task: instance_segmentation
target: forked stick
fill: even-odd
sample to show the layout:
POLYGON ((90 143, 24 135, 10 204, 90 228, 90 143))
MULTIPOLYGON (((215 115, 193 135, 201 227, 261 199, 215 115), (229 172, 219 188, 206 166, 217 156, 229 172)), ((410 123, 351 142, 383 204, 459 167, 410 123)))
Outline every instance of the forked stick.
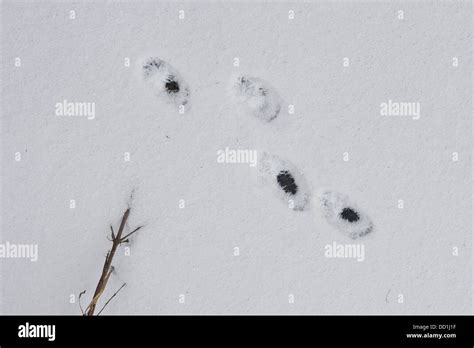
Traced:
MULTIPOLYGON (((125 212, 122 219, 119 229, 116 235, 112 226, 110 226, 111 232, 111 239, 108 239, 113 242, 111 250, 108 251, 103 267, 102 272, 92 299, 85 311, 82 315, 90 316, 94 315, 95 308, 100 297, 104 292, 109 279, 114 269, 112 265, 112 262, 118 247, 121 243, 128 242, 128 237, 129 237, 139 230, 143 226, 140 226, 124 237, 122 237, 123 231, 130 213, 130 206, 125 212)), ((110 301, 121 290, 125 284, 106 302, 100 313, 110 301)))

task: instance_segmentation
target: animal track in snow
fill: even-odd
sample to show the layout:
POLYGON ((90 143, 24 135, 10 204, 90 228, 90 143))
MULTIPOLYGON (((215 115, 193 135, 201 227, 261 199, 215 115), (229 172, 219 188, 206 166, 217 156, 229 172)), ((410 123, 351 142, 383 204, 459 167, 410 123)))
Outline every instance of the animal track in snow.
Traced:
POLYGON ((156 57, 146 59, 142 66, 143 70, 143 77, 145 81, 151 85, 154 92, 158 97, 177 106, 186 105, 189 103, 190 89, 177 70, 168 63, 156 57))
POLYGON ((270 177, 270 181, 274 182, 275 186, 280 196, 288 205, 292 210, 303 210, 308 206, 310 197, 309 190, 306 181, 302 175, 290 162, 283 160, 276 156, 264 152, 261 157, 259 163, 261 172, 270 177))
POLYGON ((278 116, 281 109, 281 99, 277 92, 266 82, 259 78, 243 75, 239 75, 231 80, 231 93, 238 105, 242 107, 245 111, 250 113, 254 116, 266 122, 270 122, 278 116))
POLYGON ((324 216, 329 223, 345 234, 354 239, 364 236, 373 231, 373 224, 369 217, 352 202, 347 195, 334 191, 324 190, 319 196, 322 211, 324 216))

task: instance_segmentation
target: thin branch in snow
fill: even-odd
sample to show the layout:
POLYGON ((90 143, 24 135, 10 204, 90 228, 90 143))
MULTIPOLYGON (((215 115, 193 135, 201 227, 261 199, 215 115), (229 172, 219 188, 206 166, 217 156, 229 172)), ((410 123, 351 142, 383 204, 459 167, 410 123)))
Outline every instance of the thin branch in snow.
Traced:
POLYGON ((84 313, 81 303, 81 299, 82 295, 86 293, 86 290, 85 290, 81 292, 78 297, 78 301, 80 309, 83 315, 84 315, 84 313))
POLYGON ((126 284, 125 282, 107 301, 102 308, 98 313, 97 316, 99 316, 108 304, 120 291, 126 284))
MULTIPOLYGON (((112 266, 112 262, 118 248, 121 243, 128 242, 127 238, 139 230, 143 226, 140 226, 124 237, 122 237, 123 232, 125 228, 131 210, 130 205, 124 213, 121 221, 120 226, 116 234, 115 234, 112 226, 110 226, 112 239, 108 239, 112 242, 112 247, 107 253, 100 277, 95 291, 92 299, 85 311, 82 315, 93 316, 99 299, 105 290, 106 286, 111 275, 115 268, 112 266)), ((110 301, 121 289, 125 284, 106 302, 106 306, 110 301)), ((105 308, 105 305, 99 313, 105 308)))

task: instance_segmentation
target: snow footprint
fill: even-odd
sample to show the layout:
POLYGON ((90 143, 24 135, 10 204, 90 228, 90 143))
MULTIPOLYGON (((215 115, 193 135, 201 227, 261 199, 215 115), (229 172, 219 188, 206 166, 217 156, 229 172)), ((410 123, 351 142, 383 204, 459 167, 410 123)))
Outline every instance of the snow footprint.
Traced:
POLYGON ((146 59, 142 66, 143 77, 146 82, 150 84, 155 94, 160 98, 179 107, 187 105, 189 101, 190 89, 177 70, 168 63, 156 57, 146 59))
POLYGON ((369 217, 352 202, 347 195, 338 192, 327 190, 325 190, 320 193, 319 197, 323 214, 328 222, 342 232, 354 239, 365 236, 374 230, 373 224, 369 217))
POLYGON ((244 111, 249 113, 265 122, 269 122, 276 118, 280 112, 281 108, 281 99, 277 92, 266 82, 259 78, 243 75, 239 75, 235 78, 232 78, 230 89, 231 89, 231 93, 237 104, 244 109, 244 111))
POLYGON ((308 187, 303 176, 290 162, 283 160, 276 156, 264 152, 260 159, 260 171, 271 178, 269 179, 274 182, 276 189, 277 189, 282 200, 288 203, 289 208, 296 210, 305 210, 309 203, 310 196, 308 187))

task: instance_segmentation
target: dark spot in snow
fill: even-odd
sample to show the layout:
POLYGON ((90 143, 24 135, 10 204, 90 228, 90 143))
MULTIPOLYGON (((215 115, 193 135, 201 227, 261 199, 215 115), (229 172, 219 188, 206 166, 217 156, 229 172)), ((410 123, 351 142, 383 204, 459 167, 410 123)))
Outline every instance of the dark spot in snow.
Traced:
POLYGON ((298 190, 298 186, 297 186, 293 177, 288 171, 281 171, 277 176, 277 181, 282 188, 285 192, 294 195, 296 194, 298 190))
POLYGON ((359 215, 357 212, 350 208, 344 208, 340 214, 340 216, 341 218, 350 222, 355 222, 359 220, 359 215))
POLYGON ((167 82, 166 81, 165 87, 168 93, 178 93, 180 89, 179 86, 179 84, 170 77, 167 82))

